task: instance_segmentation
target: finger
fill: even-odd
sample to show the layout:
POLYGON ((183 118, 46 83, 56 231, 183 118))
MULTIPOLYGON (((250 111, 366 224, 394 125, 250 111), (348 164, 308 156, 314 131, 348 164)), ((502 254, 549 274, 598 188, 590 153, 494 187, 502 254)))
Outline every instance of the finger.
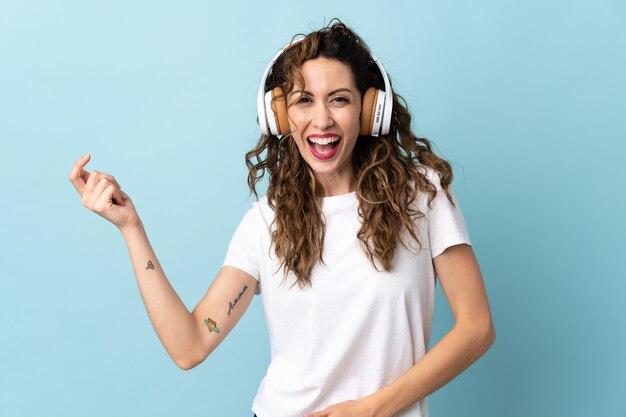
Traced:
POLYGON ((114 187, 114 192, 112 197, 113 203, 117 205, 123 206, 127 205, 125 199, 121 196, 121 191, 117 185, 113 185, 114 187))
POLYGON ((87 206, 88 202, 92 200, 92 194, 95 188, 98 183, 98 172, 94 170, 89 173, 84 188, 83 186, 83 191, 82 195, 83 199, 83 205, 87 206))
POLYGON ((92 172, 88 181, 86 188, 94 188, 91 190, 85 192, 84 197, 87 203, 86 206, 94 211, 95 205, 104 191, 110 184, 108 179, 104 178, 98 181, 95 186, 91 187, 90 182, 92 182, 92 176, 95 178, 94 172, 92 172))
POLYGON ((100 178, 104 178, 103 177, 108 179, 115 185, 119 188, 121 189, 121 187, 114 177, 112 175, 105 173, 99 172, 99 174, 100 178))
POLYGON ((328 415, 325 410, 321 410, 323 411, 313 412, 315 413, 310 413, 304 416, 305 417, 324 417, 328 415))
POLYGON ((99 171, 93 170, 88 174, 88 177, 84 190, 85 193, 92 193, 99 182, 102 175, 99 171))
POLYGON ((83 170, 84 166, 89 162, 90 158, 90 154, 88 153, 76 161, 69 174, 68 177, 70 181, 82 197, 83 191, 87 179, 89 174, 87 171, 83 170))
POLYGON ((113 196, 115 192, 115 185, 107 182, 106 187, 95 202, 94 205, 94 210, 98 213, 102 213, 111 208, 113 204, 113 196))
POLYGON ((102 176, 99 181, 99 182, 94 191, 95 201, 101 199, 101 195, 107 190, 109 185, 113 187, 113 194, 109 197, 114 204, 125 206, 123 205, 127 205, 122 197, 121 192, 118 185, 111 182, 110 175, 101 173, 100 175, 102 176), (99 191, 102 190, 102 192, 99 191))

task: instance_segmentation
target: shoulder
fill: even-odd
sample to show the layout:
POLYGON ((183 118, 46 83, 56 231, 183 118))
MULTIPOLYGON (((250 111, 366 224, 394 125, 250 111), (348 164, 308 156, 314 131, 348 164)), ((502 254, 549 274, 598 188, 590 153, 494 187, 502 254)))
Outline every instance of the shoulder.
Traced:
POLYGON ((235 232, 233 239, 239 242, 246 242, 245 245, 249 245, 254 242, 258 242, 257 238, 264 235, 269 231, 273 221, 273 211, 270 207, 265 197, 253 201, 246 211, 244 213, 235 232))
POLYGON ((442 190, 441 182, 441 178, 438 172, 434 168, 424 165, 420 163, 416 163, 416 167, 419 173, 423 174, 430 183, 435 187, 438 192, 442 190))
MULTIPOLYGON (((439 201, 446 200, 454 206, 456 204, 455 200, 456 200, 453 189, 452 184, 448 184, 445 188, 442 184, 442 178, 439 172, 433 168, 416 162, 416 168, 425 181, 421 180, 417 191, 416 202, 419 210, 426 213, 432 211, 438 202, 439 205, 446 203, 439 203, 439 201)), ((416 186, 413 181, 410 186, 416 186)))
POLYGON ((418 162, 415 166, 418 172, 419 178, 411 178, 409 181, 409 187, 412 189, 417 188, 417 192, 416 199, 420 206, 430 197, 433 198, 443 190, 440 176, 434 168, 424 165, 418 162), (416 186, 416 181, 418 182, 416 186))
POLYGON ((267 195, 263 195, 262 197, 252 203, 252 204, 246 215, 247 217, 251 217, 257 222, 265 225, 269 227, 274 219, 274 210, 270 205, 268 200, 267 195))
POLYGON ((267 212, 269 211, 273 212, 273 208, 270 206, 269 201, 267 195, 264 195, 252 203, 251 209, 255 209, 255 210, 263 212, 267 212))

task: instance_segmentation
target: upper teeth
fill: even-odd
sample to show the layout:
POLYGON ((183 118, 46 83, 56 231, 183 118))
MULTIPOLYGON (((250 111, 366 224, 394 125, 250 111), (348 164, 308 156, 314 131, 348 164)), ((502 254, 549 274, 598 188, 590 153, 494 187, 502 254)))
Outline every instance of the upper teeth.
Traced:
POLYGON ((314 143, 325 145, 331 143, 335 142, 339 140, 339 136, 335 136, 333 137, 323 138, 319 138, 309 137, 308 140, 314 143))

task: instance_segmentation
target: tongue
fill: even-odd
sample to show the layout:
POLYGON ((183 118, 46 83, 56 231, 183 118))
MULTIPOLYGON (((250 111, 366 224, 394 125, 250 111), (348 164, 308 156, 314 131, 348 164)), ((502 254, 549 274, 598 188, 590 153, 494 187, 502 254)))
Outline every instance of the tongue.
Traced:
POLYGON ((318 153, 323 154, 330 152, 336 145, 336 142, 334 143, 324 145, 315 143, 313 145, 314 150, 318 153))

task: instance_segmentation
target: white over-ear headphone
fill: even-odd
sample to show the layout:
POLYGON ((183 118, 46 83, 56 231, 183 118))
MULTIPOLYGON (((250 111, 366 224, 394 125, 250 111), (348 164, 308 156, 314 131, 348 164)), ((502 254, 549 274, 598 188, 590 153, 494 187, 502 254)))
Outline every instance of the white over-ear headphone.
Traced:
MULTIPOLYGON (((266 92, 266 82, 269 74, 275 62, 288 48, 303 39, 298 39, 281 49, 274 57, 263 74, 257 98, 257 105, 258 119, 261 131, 265 135, 285 135, 290 133, 285 96, 279 87, 266 92), (275 96, 279 98, 274 100, 275 96)), ((388 134, 390 129, 393 98, 391 86, 387 75, 380 61, 370 52, 371 57, 378 67, 383 77, 385 88, 384 92, 371 86, 362 97, 362 107, 360 125, 360 135, 375 136, 388 134)))

